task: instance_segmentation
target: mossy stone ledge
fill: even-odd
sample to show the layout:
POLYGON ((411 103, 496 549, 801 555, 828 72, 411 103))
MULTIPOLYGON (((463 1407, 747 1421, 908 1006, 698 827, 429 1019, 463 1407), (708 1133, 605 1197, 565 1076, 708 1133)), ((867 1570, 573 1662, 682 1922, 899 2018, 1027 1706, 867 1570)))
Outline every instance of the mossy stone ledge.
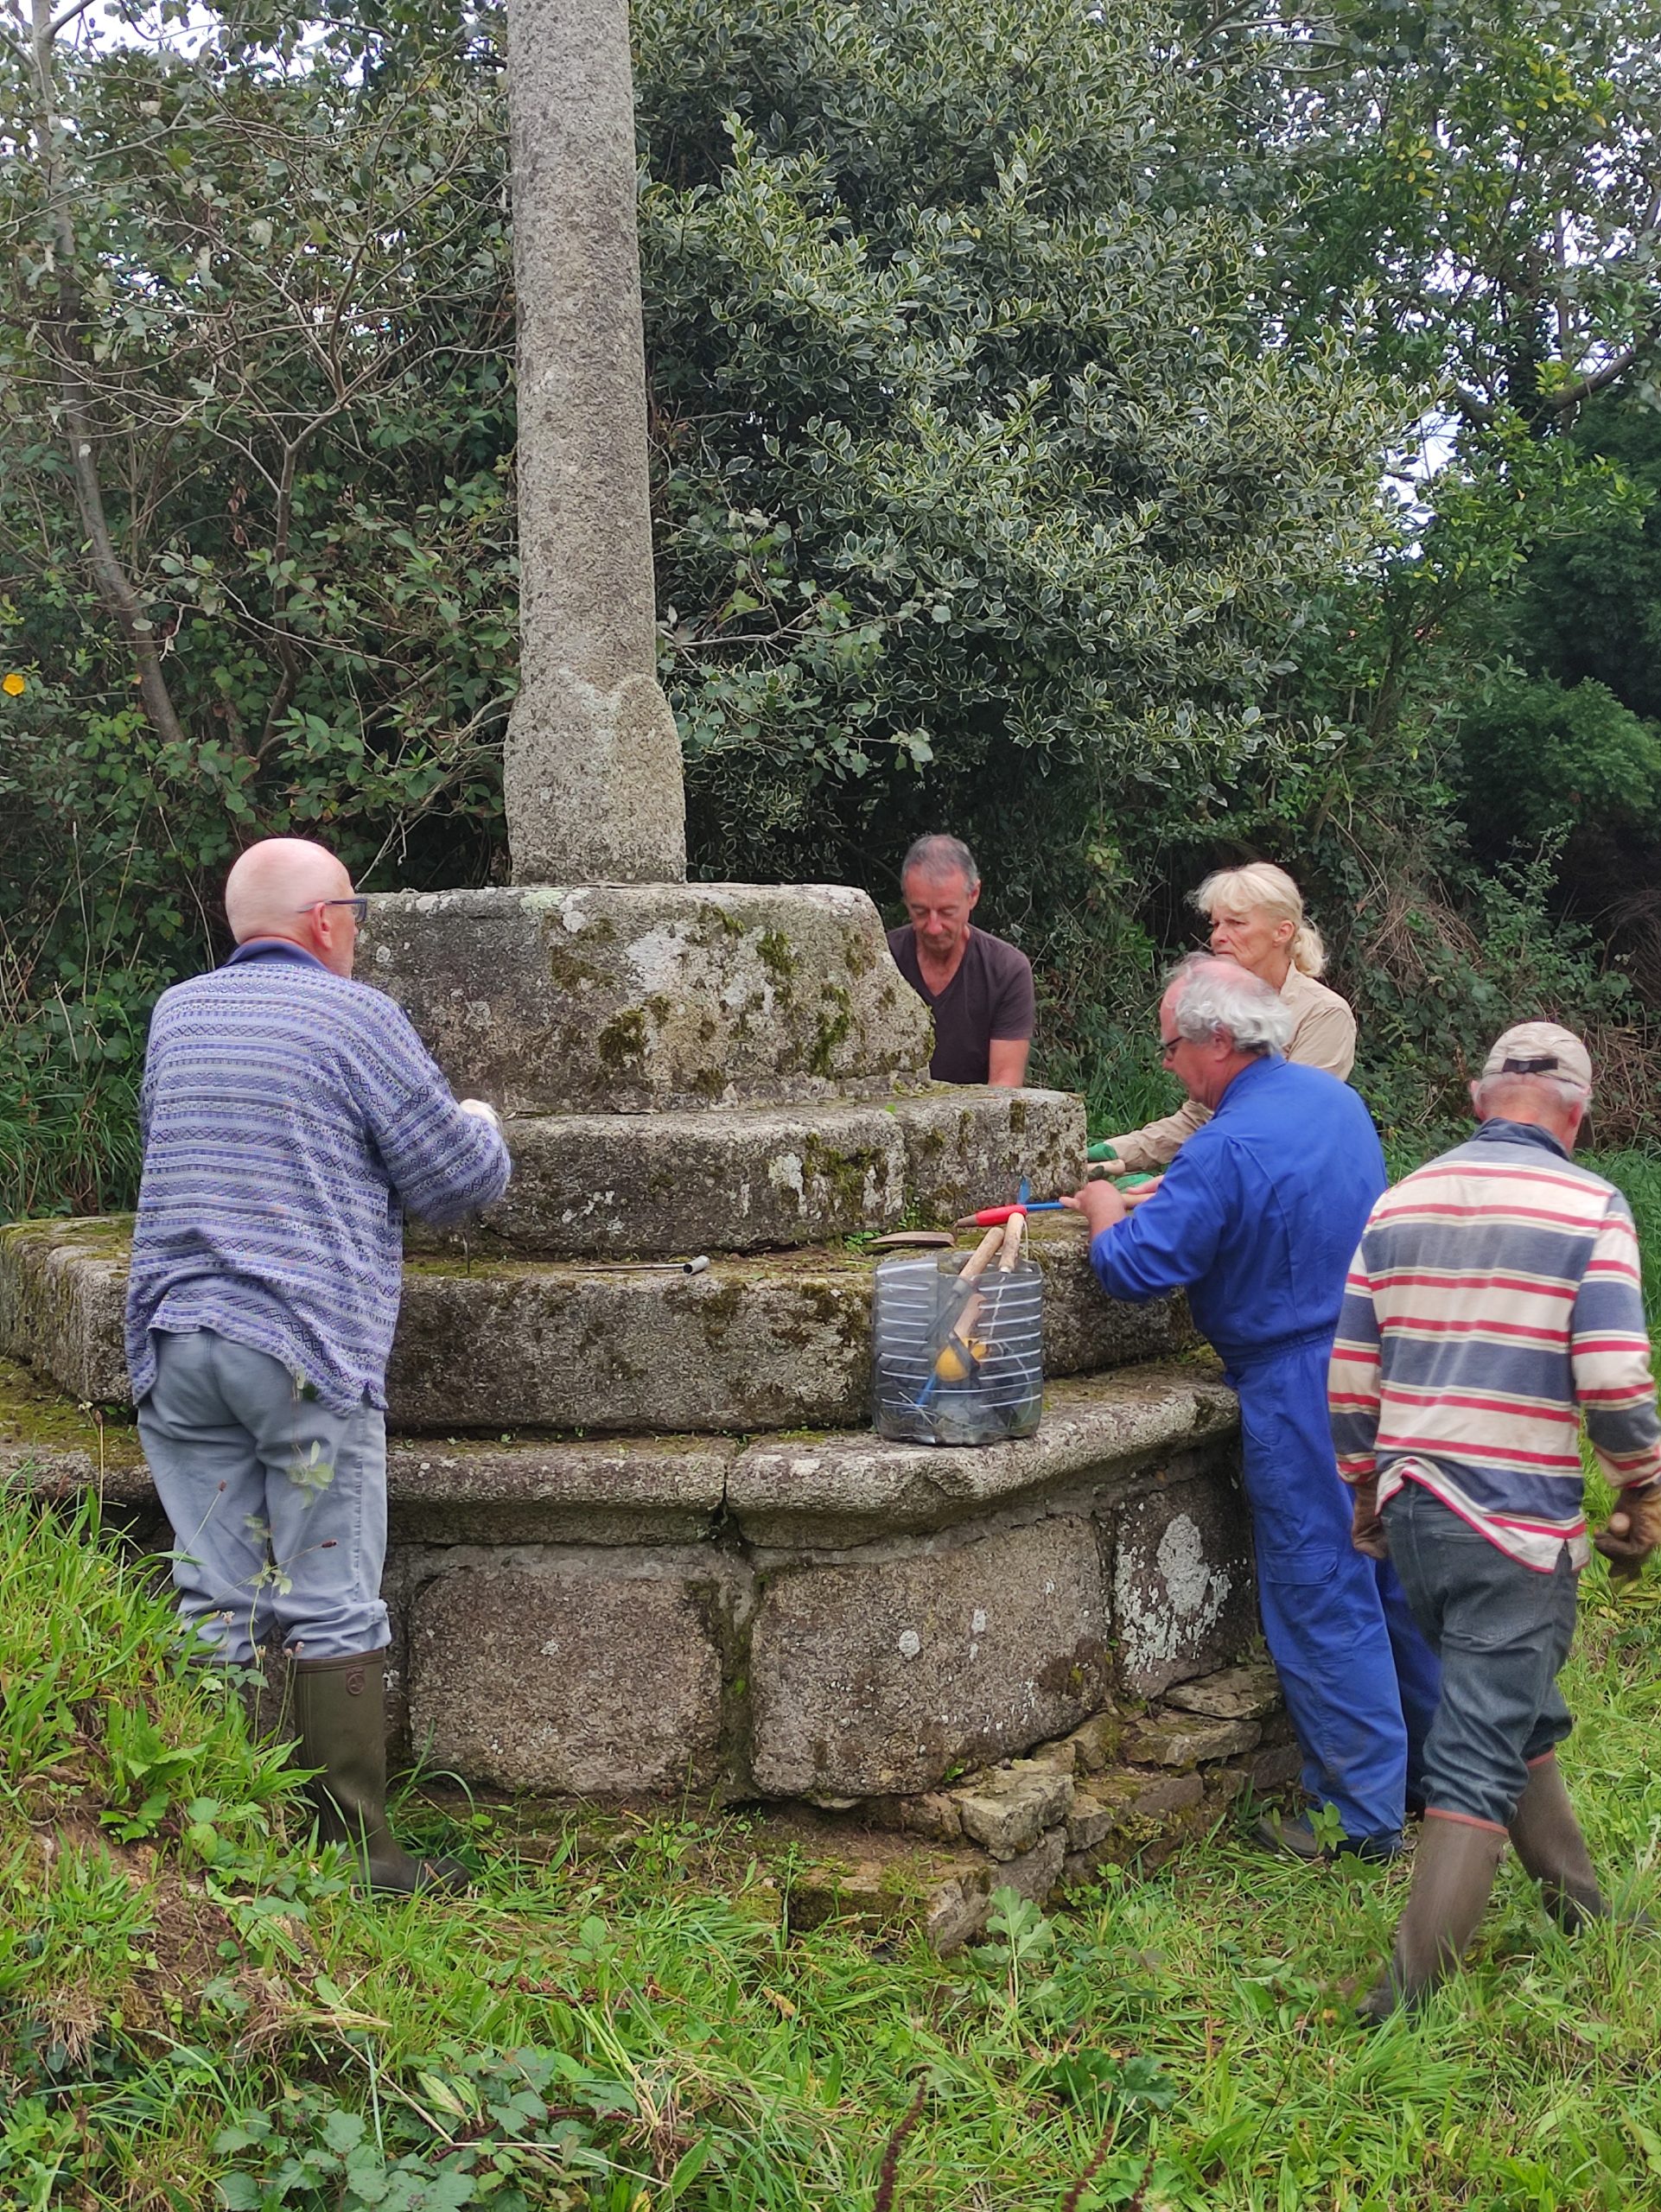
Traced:
MULTIPOLYGON (((419 1433, 484 1432, 518 1427, 643 1433, 852 1427, 869 1413, 871 1260, 843 1246, 716 1256, 708 1271, 690 1278, 672 1267, 609 1269, 581 1262, 437 1255, 406 1262, 403 1309, 388 1378, 390 1416, 394 1427, 419 1433)), ((119 1408, 130 1406, 122 1343, 127 1250, 124 1224, 104 1220, 17 1225, 0 1235, 0 1339, 75 1401, 119 1408)), ((1104 1300, 1091 1274, 1082 1224, 1071 1218, 1037 1226, 1029 1248, 1044 1272, 1046 1371, 1060 1377, 1170 1355, 1189 1340, 1181 1305, 1133 1309, 1104 1300)))

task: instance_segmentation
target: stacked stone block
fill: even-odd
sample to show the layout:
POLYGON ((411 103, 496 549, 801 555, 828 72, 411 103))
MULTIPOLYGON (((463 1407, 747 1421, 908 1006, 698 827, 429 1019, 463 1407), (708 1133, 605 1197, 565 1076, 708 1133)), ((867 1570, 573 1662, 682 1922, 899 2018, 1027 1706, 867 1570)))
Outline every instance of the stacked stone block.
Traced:
MULTIPOLYGON (((1043 1193, 1082 1173, 1085 1122, 1075 1097, 932 1085, 927 1015, 897 974, 870 901, 848 890, 665 884, 393 895, 372 901, 358 972, 401 1001, 458 1090, 500 1108, 517 1167, 510 1196, 458 1236, 410 1236, 402 1322, 389 1378, 391 1605, 400 1726, 410 1748, 478 1785, 550 1795, 618 1798, 668 1791, 860 1808, 920 1802, 985 1770, 988 1800, 1020 1795, 997 1764, 1086 1730, 1123 1699, 1160 1697, 1239 1654, 1253 1624, 1244 1519, 1233 1481, 1234 1402, 1193 1346, 1180 1307, 1118 1308, 1093 1283, 1079 1223, 1035 1219, 1031 1245, 1045 1283, 1046 1414, 1036 1437, 972 1452, 887 1443, 869 1432, 871 1256, 850 1239, 1010 1198, 1023 1174, 1043 1193)), ((125 1225, 54 1222, 0 1230, 0 1333, 6 1351, 80 1405, 122 1411, 125 1225)), ((1193 1731, 1251 1725, 1193 1713, 1144 1721, 1130 1803, 1164 1789, 1193 1731)), ((1061 1866, 1081 1850, 1068 1823, 1113 1824, 1100 1788, 1074 1777, 1075 1797, 1028 1847, 1061 1866)), ((62 1487, 66 1445, 29 1460, 62 1487)))

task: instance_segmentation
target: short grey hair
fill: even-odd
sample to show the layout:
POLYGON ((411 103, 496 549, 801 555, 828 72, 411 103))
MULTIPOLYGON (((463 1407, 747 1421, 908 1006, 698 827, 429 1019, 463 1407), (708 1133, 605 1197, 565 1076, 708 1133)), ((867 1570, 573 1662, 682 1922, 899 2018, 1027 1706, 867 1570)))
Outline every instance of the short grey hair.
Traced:
POLYGON ((978 886, 981 880, 975 856, 966 842, 952 836, 937 833, 920 836, 910 845, 901 867, 901 883, 913 869, 934 879, 955 871, 960 872, 971 890, 978 886))
POLYGON ((1527 1072, 1505 1071, 1478 1079, 1473 1089, 1473 1101, 1480 1115, 1505 1119, 1505 1102, 1522 1096, 1533 1103, 1544 1094, 1564 1116, 1588 1106, 1592 1095, 1591 1090, 1559 1073, 1548 1071, 1527 1072))
POLYGON ((1248 1053, 1285 1052, 1295 1027, 1295 1014, 1276 990, 1248 970, 1214 955, 1196 954, 1188 956, 1170 972, 1166 989, 1180 986, 1172 1016, 1178 1034, 1189 1042, 1207 1042, 1219 1032, 1226 1033, 1238 1051, 1248 1053))

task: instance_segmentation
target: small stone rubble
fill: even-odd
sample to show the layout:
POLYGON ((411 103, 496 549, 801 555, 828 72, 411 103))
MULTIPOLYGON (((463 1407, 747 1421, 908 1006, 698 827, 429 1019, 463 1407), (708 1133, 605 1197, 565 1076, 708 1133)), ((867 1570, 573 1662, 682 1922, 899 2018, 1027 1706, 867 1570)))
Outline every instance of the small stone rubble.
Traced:
POLYGON ((1156 1869, 1187 1840, 1207 1832, 1245 1790, 1272 1796, 1295 1783, 1301 1764, 1271 1667, 1256 1660, 1172 1688, 1161 1700, 1140 1712, 1107 1707, 1057 1740, 929 1791, 898 1798, 838 1802, 849 1831, 846 1847, 838 1848, 836 1823, 827 1823, 812 1864, 793 1881, 789 1905, 792 1927, 846 1918, 875 1929, 919 1924, 943 1955, 977 1938, 984 1928, 993 1891, 1005 1886, 1038 1902, 1089 1883, 1105 1865, 1156 1869))

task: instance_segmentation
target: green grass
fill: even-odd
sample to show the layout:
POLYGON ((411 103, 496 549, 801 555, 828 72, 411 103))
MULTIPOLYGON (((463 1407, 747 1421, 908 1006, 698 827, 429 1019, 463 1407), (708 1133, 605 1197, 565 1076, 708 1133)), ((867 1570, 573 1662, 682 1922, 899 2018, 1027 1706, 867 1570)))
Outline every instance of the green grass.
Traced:
POLYGON ((130 1206, 137 1194, 141 1165, 135 1083, 124 1071, 98 1064, 85 1072, 62 1061, 27 1064, 15 1058, 0 1070, 0 1221, 59 1213, 99 1213, 130 1206))
MULTIPOLYGON (((741 1819, 622 1821, 557 1825, 534 1850, 488 1815, 405 1815, 479 1868, 480 1889, 461 1901, 370 1904, 352 1897, 335 1859, 309 1854, 290 1777, 245 1738, 239 1710, 175 1652, 167 1604, 93 1524, 0 1498, 0 2206, 160 2208, 584 2207, 604 2212, 862 2212, 882 2204, 884 2158, 892 2160, 891 2212, 1032 2212, 1117 2205, 1284 2209, 1626 2207, 1661 2200, 1661 2101, 1653 2059, 1661 1945, 1607 1929, 1568 1942, 1508 1868, 1471 1968, 1420 2023, 1366 2039, 1347 2023, 1346 1994, 1384 1950, 1404 1875, 1282 1866, 1225 1832, 1146 1880, 1118 1875, 1050 1918, 1018 1907, 977 1954, 942 1965, 920 1947, 831 1929, 787 1939, 780 1906, 788 1877, 741 1819)), ((1661 1802, 1655 1758, 1661 1588, 1615 1602, 1600 1565, 1586 1578, 1583 1634, 1566 1687, 1582 1722, 1567 1761, 1597 1856, 1616 1884, 1652 1901, 1661 1802)))
POLYGON ((1626 1197, 1633 1214, 1642 1255, 1646 1300, 1652 1328, 1661 1318, 1661 1151, 1632 1149, 1587 1154, 1587 1163, 1613 1182, 1626 1197))

